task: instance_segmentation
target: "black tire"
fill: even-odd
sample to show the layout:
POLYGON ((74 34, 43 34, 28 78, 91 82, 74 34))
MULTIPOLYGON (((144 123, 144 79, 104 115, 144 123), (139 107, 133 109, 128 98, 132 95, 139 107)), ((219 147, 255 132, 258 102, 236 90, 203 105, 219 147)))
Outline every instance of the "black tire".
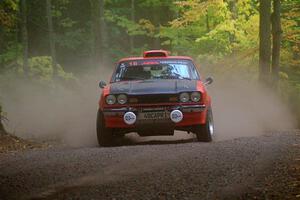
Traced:
POLYGON ((214 129, 214 125, 213 118, 212 109, 208 107, 206 119, 206 123, 202 125, 199 125, 196 130, 196 135, 199 142, 210 142, 212 141, 212 137, 214 129))
POLYGON ((97 136, 99 146, 108 147, 113 145, 113 141, 112 130, 110 129, 105 127, 104 117, 103 114, 100 110, 98 110, 97 117, 97 136))

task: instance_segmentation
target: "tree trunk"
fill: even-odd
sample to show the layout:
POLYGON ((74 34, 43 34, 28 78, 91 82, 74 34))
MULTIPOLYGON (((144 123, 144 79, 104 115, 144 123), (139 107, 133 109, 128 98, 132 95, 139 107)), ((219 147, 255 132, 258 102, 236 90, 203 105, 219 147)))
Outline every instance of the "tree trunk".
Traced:
MULTIPOLYGON (((131 0, 131 21, 135 22, 135 0, 131 0)), ((134 37, 132 34, 130 37, 130 47, 132 53, 134 49, 134 37)))
MULTIPOLYGON (((158 7, 156 8, 154 8, 153 16, 154 24, 156 28, 157 32, 155 33, 158 35, 160 31, 160 15, 157 13, 161 13, 163 11, 158 7)), ((161 44, 160 37, 156 36, 155 35, 154 40, 153 46, 155 49, 159 49, 161 48, 161 44)))
POLYGON ((267 84, 269 83, 270 69, 271 49, 271 31, 270 27, 271 23, 270 17, 271 19, 271 0, 260 0, 260 14, 259 33, 259 37, 260 41, 259 48, 259 79, 262 83, 267 84))
POLYGON ((94 61, 93 61, 95 65, 100 65, 104 63, 105 55, 106 38, 105 34, 106 34, 105 30, 106 28, 104 16, 104 1, 102 0, 90 0, 91 12, 92 28, 93 40, 91 49, 93 54, 92 56, 94 61))
POLYGON ((53 78, 56 78, 57 76, 57 64, 56 55, 55 34, 53 26, 52 16, 52 12, 51 6, 52 8, 51 1, 52 0, 47 0, 46 3, 47 16, 48 26, 49 36, 50 48, 52 60, 53 74, 53 78))
POLYGON ((2 108, 0 104, 0 135, 6 133, 6 132, 3 125, 2 120, 2 116, 3 118, 2 113, 2 108))
POLYGON ((99 0, 99 7, 100 25, 99 23, 100 29, 100 48, 101 64, 105 63, 107 54, 106 51, 107 47, 106 40, 107 36, 106 35, 106 26, 104 14, 105 9, 104 8, 104 0, 99 0))
POLYGON ((207 32, 210 32, 210 28, 209 19, 209 15, 207 11, 206 13, 206 26, 207 32))
POLYGON ((91 27, 92 31, 92 39, 91 48, 93 64, 97 66, 100 62, 100 55, 99 57, 100 51, 100 38, 99 40, 100 35, 99 16, 99 8, 98 10, 99 5, 99 1, 97 0, 90 0, 91 18, 92 23, 91 27))
POLYGON ((280 16, 281 8, 281 4, 280 0, 274 0, 273 5, 273 11, 274 9, 272 16, 272 32, 273 40, 272 59, 272 71, 273 81, 274 87, 277 87, 279 78, 280 57, 280 53, 281 37, 281 31, 282 33, 281 26, 281 21, 280 16))
POLYGON ((29 69, 28 64, 28 39, 27 22, 27 11, 26 0, 21 0, 21 25, 22 37, 23 55, 23 69, 25 77, 28 77, 28 73, 29 69))
MULTIPOLYGON (((238 15, 236 3, 237 3, 237 0, 229 0, 228 3, 229 9, 231 13, 232 19, 234 21, 236 20, 238 15)), ((236 37, 234 33, 230 33, 229 39, 231 43, 235 42, 236 41, 236 37)), ((236 23, 234 23, 234 27, 236 28, 236 23)))
POLYGON ((232 19, 237 19, 238 14, 237 9, 237 5, 236 7, 237 0, 229 0, 228 3, 229 9, 232 15, 232 19))

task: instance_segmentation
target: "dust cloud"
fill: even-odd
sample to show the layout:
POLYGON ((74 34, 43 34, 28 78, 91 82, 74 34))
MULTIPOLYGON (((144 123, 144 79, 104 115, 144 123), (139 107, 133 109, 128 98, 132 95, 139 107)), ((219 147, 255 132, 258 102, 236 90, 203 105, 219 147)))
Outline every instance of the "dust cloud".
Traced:
MULTIPOLYGON (((95 121, 98 107, 98 101, 101 91, 98 86, 99 79, 107 81, 111 74, 111 70, 99 70, 101 69, 79 76, 79 83, 76 88, 68 89, 64 87, 58 87, 53 91, 46 91, 33 85, 21 83, 17 83, 13 86, 14 90, 7 94, 4 94, 1 100, 9 121, 5 126, 8 130, 18 136, 25 138, 36 138, 42 140, 59 140, 66 144, 73 146, 93 146, 97 145, 95 121)), ((217 140, 230 139, 240 137, 263 135, 266 131, 279 130, 286 130, 294 127, 294 122, 293 117, 285 104, 273 93, 251 82, 238 79, 223 81, 215 77, 215 81, 208 89, 213 101, 213 108, 217 140)), ((173 139, 177 140, 180 139, 191 138, 191 136, 177 131, 173 139)), ((139 140, 144 141, 141 137, 139 140)))
POLYGON ((216 138, 219 140, 230 139, 240 137, 256 136, 265 134, 266 132, 281 131, 286 131, 296 127, 296 121, 288 107, 282 100, 281 98, 272 91, 257 84, 257 81, 252 81, 242 80, 238 78, 233 79, 229 79, 225 81, 216 79, 215 84, 208 87, 213 100, 213 106, 216 138))
POLYGON ((101 90, 98 86, 99 80, 103 80, 108 81, 112 71, 108 69, 100 69, 78 76, 78 83, 69 88, 57 85, 55 89, 47 90, 32 84, 15 81, 12 85, 13 91, 9 91, 3 95, 1 100, 9 121, 5 124, 8 131, 20 137, 34 139, 58 142, 62 142, 68 145, 75 146, 93 146, 97 144, 96 133, 96 116, 98 108, 98 101, 100 96, 101 90))

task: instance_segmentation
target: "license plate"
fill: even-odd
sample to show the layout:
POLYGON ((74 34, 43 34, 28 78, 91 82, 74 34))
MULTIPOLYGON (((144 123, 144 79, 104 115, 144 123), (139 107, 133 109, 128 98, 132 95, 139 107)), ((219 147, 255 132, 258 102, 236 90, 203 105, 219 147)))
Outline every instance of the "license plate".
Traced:
POLYGON ((142 120, 153 120, 168 119, 169 117, 167 113, 168 112, 162 111, 160 112, 147 112, 139 113, 139 119, 142 120))

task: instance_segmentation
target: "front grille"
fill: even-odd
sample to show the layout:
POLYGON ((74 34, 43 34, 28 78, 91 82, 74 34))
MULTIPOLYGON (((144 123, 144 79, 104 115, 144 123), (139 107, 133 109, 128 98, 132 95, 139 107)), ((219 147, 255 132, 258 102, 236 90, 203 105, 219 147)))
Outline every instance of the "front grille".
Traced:
POLYGON ((146 104, 157 103, 165 103, 174 102, 175 99, 177 101, 178 96, 173 94, 154 94, 150 95, 133 95, 129 96, 129 102, 132 99, 138 100, 137 101, 136 103, 146 104), (172 100, 173 98, 173 102, 172 100))

